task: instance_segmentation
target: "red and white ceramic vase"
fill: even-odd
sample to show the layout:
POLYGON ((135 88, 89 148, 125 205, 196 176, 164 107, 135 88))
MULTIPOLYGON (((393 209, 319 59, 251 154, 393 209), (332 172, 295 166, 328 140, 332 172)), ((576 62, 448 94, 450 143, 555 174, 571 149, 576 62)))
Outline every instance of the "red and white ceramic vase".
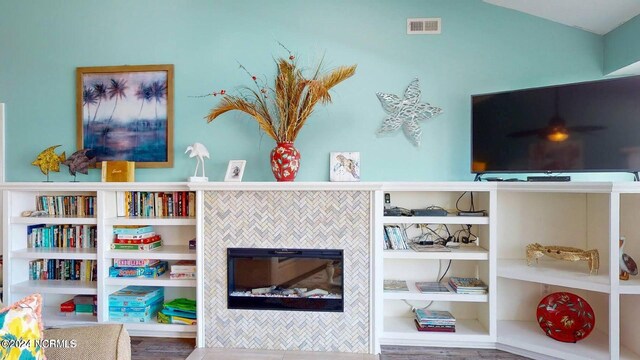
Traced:
POLYGON ((294 181, 300 165, 300 152, 293 146, 293 142, 287 141, 285 142, 278 142, 275 148, 271 152, 271 169, 277 181, 294 181))

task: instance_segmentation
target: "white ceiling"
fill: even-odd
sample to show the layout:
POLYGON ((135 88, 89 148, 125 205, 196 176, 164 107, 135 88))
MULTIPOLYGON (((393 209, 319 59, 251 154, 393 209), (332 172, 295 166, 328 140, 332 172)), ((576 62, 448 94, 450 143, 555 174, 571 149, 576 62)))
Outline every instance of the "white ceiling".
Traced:
POLYGON ((495 5, 515 10, 570 26, 575 27, 598 34, 603 35, 636 16, 640 13, 640 0, 483 0, 486 2, 495 5))

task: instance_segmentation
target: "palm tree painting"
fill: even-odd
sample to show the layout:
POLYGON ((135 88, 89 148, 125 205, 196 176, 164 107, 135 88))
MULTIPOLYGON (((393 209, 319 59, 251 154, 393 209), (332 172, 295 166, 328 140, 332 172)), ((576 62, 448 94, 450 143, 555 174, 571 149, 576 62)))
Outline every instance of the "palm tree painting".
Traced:
POLYGON ((77 69, 77 86, 80 90, 78 101, 78 149, 92 148, 98 162, 116 160, 136 161, 136 167, 171 167, 173 162, 172 136, 173 132, 173 65, 151 65, 145 66, 90 67, 77 69))

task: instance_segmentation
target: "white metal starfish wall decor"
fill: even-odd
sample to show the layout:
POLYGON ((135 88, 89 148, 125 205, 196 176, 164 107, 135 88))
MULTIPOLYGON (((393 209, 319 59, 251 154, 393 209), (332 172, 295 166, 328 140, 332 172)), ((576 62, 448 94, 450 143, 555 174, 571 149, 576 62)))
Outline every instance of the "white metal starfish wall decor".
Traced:
POLYGON ((419 81, 416 77, 409 85, 404 94, 404 100, 397 95, 378 92, 376 94, 380 101, 383 108, 388 115, 381 126, 376 133, 379 135, 390 133, 395 131, 402 126, 404 132, 408 139, 416 146, 420 146, 421 140, 422 130, 418 121, 430 119, 444 112, 441 108, 433 106, 428 103, 420 103, 420 98, 421 92, 419 88, 419 81))

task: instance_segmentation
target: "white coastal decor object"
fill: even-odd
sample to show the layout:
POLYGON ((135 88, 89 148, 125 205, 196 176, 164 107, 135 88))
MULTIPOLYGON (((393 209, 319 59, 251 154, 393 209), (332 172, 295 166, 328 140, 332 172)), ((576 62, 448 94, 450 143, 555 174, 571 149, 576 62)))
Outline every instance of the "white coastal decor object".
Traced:
POLYGON ((197 164, 193 176, 189 178, 189 182, 205 182, 209 180, 205 175, 204 157, 211 158, 207 149, 203 144, 197 142, 187 147, 185 153, 189 153, 189 158, 197 157, 197 164), (198 169, 202 163, 202 176, 197 176, 198 169))

